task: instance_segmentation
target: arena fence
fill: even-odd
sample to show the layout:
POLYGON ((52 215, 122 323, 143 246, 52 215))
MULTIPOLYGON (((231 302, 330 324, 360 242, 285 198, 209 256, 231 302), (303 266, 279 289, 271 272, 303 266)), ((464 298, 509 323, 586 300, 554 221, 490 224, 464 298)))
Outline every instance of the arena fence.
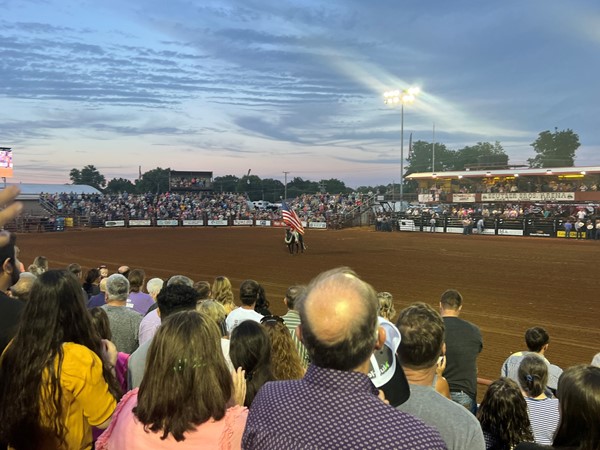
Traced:
MULTIPOLYGON (((517 219, 495 218, 484 218, 484 227, 480 234, 491 235, 526 236, 532 237, 561 238, 567 238, 564 226, 567 218, 548 218, 526 217, 517 219)), ((442 216, 435 219, 435 225, 431 224, 431 215, 409 216, 405 215, 397 218, 396 224, 398 231, 472 234, 477 234, 478 230, 476 225, 481 216, 472 217, 471 225, 465 226, 462 218, 442 216)), ((576 239, 600 239, 600 219, 596 219, 591 222, 592 229, 586 229, 587 222, 580 233, 576 232, 574 226, 567 237, 576 239)))

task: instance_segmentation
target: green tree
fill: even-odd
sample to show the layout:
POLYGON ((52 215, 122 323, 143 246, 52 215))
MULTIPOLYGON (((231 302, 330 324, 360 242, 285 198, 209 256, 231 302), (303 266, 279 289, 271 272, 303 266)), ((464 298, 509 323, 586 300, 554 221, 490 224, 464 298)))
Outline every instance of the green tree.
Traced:
POLYGON ((497 140, 494 144, 487 142, 479 142, 472 146, 467 146, 455 152, 454 159, 451 170, 455 170, 460 171, 465 170, 466 167, 471 165, 475 166, 479 165, 488 166, 493 166, 496 162, 507 166, 508 162, 508 157, 500 143, 497 140))
POLYGON ((242 193, 247 193, 250 200, 254 201, 262 199, 262 193, 261 180, 258 176, 254 175, 245 175, 239 179, 237 184, 236 191, 242 193))
POLYGON ((531 144, 537 154, 534 158, 528 159, 529 167, 534 168, 563 167, 570 167, 574 166, 575 152, 580 146, 579 136, 570 129, 559 131, 555 128, 554 134, 548 130, 541 132, 535 142, 531 144))
POLYGON ((219 177, 215 177, 213 181, 213 189, 218 192, 236 192, 239 180, 238 176, 230 175, 226 175, 219 177))
MULTIPOLYGON (((405 176, 413 173, 426 172, 432 172, 433 146, 430 142, 420 140, 413 143, 407 159, 409 163, 405 171, 405 176)), ((450 170, 454 165, 455 152, 446 148, 445 144, 441 143, 435 143, 435 171, 441 171, 450 170)))
POLYGON ((265 179, 262 179, 262 190, 264 193, 264 199, 271 202, 279 202, 283 198, 284 194, 284 184, 280 180, 269 178, 265 179))
POLYGON ((138 193, 150 192, 155 193, 163 193, 169 191, 169 178, 170 168, 164 169, 158 167, 156 168, 144 173, 141 178, 137 180, 135 186, 138 193))
POLYGON ((121 193, 123 192, 132 193, 136 192, 136 187, 130 180, 122 178, 114 178, 109 181, 106 187, 106 193, 121 193))
POLYGON ((309 180, 305 180, 299 177, 293 177, 292 181, 288 182, 287 189, 287 194, 288 198, 293 198, 299 196, 303 194, 313 194, 319 192, 319 186, 317 182, 313 182, 309 180))
POLYGON ((73 184, 79 184, 92 186, 100 190, 102 190, 106 185, 106 179, 98 170, 94 165, 87 165, 81 170, 75 168, 71 169, 70 174, 70 179, 73 184))
POLYGON ((318 184, 324 188, 324 191, 332 194, 347 193, 352 192, 352 189, 347 187, 344 182, 334 178, 326 180, 321 180, 318 184))

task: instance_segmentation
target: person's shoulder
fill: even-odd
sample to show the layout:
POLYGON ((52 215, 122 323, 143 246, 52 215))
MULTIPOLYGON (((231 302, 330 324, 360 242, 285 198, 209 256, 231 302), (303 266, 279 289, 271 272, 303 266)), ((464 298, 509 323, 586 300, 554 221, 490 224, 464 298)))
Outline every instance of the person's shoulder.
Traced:
POLYGON ((149 339, 138 347, 135 351, 130 354, 129 359, 129 364, 133 364, 139 360, 141 360, 145 361, 149 348, 152 342, 152 339, 149 339))

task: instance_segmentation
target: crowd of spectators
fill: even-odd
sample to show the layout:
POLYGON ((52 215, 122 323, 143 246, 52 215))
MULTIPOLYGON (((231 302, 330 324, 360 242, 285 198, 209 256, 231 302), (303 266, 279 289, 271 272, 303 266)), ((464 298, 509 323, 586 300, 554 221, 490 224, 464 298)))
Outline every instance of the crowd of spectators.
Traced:
POLYGON ((197 177, 191 177, 175 176, 170 178, 170 187, 177 189, 203 189, 211 187, 211 181, 209 178, 197 177))
MULTIPOLYGON (((281 210, 255 208, 245 194, 210 192, 168 192, 161 194, 85 194, 63 193, 56 194, 42 193, 40 197, 42 203, 52 205, 60 215, 77 215, 104 221, 110 220, 161 219, 196 220, 282 220, 281 210)), ((363 205, 363 196, 359 194, 338 194, 320 193, 318 194, 305 194, 293 199, 288 202, 302 220, 308 222, 331 222, 337 220, 345 214, 363 205)))
POLYGON ((501 180, 489 179, 485 179, 481 181, 468 181, 460 180, 449 189, 437 185, 433 185, 428 188, 419 188, 418 192, 422 194, 430 194, 438 198, 447 194, 456 193, 509 193, 526 192, 530 193, 553 192, 577 192, 598 191, 598 183, 594 181, 585 182, 581 181, 565 182, 552 180, 542 183, 529 180, 525 177, 501 180))

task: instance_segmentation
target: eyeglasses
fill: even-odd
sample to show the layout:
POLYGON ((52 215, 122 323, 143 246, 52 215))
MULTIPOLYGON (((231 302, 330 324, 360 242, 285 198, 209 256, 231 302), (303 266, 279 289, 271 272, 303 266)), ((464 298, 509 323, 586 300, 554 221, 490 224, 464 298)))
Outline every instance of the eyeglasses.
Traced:
POLYGON ((283 324, 284 322, 283 318, 279 316, 275 315, 268 315, 263 317, 262 317, 260 321, 261 324, 274 323, 278 322, 283 324))

